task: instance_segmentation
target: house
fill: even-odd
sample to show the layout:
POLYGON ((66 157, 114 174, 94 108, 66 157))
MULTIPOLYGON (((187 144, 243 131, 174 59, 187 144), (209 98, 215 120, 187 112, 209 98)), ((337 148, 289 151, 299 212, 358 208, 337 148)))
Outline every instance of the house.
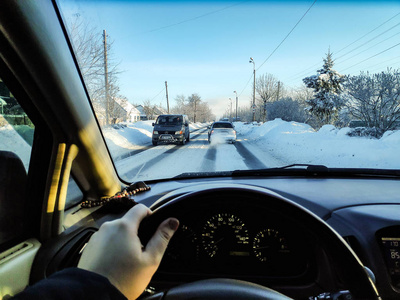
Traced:
POLYGON ((118 121, 121 122, 135 122, 141 120, 141 112, 127 100, 123 99, 116 98, 114 99, 118 106, 118 117, 119 115, 118 121))
POLYGON ((136 109, 139 111, 140 115, 140 120, 145 121, 143 120, 148 120, 147 114, 146 114, 144 106, 140 105, 139 105, 135 107, 137 108, 136 109))

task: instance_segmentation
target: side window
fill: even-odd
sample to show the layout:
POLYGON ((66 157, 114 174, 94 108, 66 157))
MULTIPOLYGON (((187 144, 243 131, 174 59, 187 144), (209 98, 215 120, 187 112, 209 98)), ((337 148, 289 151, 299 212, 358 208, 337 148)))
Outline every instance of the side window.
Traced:
POLYGON ((26 200, 25 189, 26 184, 35 127, 12 94, 4 83, 0 77, 0 245, 17 237, 23 233, 24 221, 24 201, 26 200))

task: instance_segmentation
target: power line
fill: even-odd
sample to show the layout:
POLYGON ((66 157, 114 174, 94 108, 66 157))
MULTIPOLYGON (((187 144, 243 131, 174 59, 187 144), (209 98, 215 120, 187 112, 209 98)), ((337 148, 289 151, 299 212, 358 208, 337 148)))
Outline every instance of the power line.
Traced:
POLYGON ((396 27, 400 25, 400 22, 390 28, 379 34, 372 38, 366 42, 344 54, 342 56, 338 57, 333 61, 335 61, 343 57, 360 48, 374 40, 384 34, 396 27))
POLYGON ((400 34, 400 32, 397 33, 391 36, 390 37, 383 40, 364 50, 346 59, 339 62, 336 62, 336 64, 340 64, 359 55, 362 53, 363 53, 378 45, 379 45, 384 42, 394 37, 395 36, 400 34))
POLYGON ((396 14, 395 15, 384 22, 367 33, 365 34, 361 37, 351 43, 343 48, 337 51, 336 54, 339 53, 345 49, 349 47, 363 38, 376 30, 381 27, 385 24, 399 15, 400 15, 400 12, 396 14))
POLYGON ((294 30, 307 14, 311 9, 317 1, 318 0, 315 0, 303 15, 294 26, 280 43, 267 58, 257 69, 257 72, 269 59, 277 50, 284 42, 290 35, 294 30))
POLYGON ((164 86, 163 89, 155 96, 149 101, 151 102, 152 101, 157 97, 163 92, 164 92, 165 88, 164 86))
MULTIPOLYGON (((397 13, 393 16, 388 19, 359 38, 349 44, 341 49, 333 53, 335 53, 336 54, 341 52, 362 39, 373 32, 381 27, 393 19, 400 15, 400 11, 399 13, 397 13)), ((292 76, 287 80, 292 81, 293 81, 304 76, 307 72, 311 70, 317 66, 321 64, 321 61, 310 67, 309 67, 299 72, 292 76)), ((395 28, 398 24, 394 26, 395 28)), ((387 32, 386 30, 384 33, 387 32)), ((338 59, 341 57, 337 58, 338 59)))
POLYGON ((215 10, 201 15, 184 20, 174 23, 160 27, 156 28, 146 31, 134 34, 134 35, 138 35, 148 33, 150 33, 162 30, 179 25, 192 21, 211 15, 236 6, 246 2, 249 0, 245 0, 247 1, 242 1, 238 3, 227 6, 220 9, 215 10))
MULTIPOLYGON (((375 64, 373 65, 368 67, 368 69, 375 68, 374 70, 379 69, 374 67, 376 67, 384 64, 385 64, 390 61, 392 61, 396 59, 399 59, 400 57, 400 56, 397 56, 382 62, 377 63, 379 64, 375 64)), ((395 64, 398 62, 393 63, 395 64)))
POLYGON ((242 91, 240 93, 238 97, 240 97, 244 91, 247 87, 250 81, 253 77, 253 74, 252 74, 246 84, 242 91))
POLYGON ((353 67, 358 65, 370 59, 390 50, 400 45, 400 43, 397 44, 382 51, 366 59, 365 59, 358 63, 343 70, 342 71, 342 72, 349 69, 353 68, 353 67))

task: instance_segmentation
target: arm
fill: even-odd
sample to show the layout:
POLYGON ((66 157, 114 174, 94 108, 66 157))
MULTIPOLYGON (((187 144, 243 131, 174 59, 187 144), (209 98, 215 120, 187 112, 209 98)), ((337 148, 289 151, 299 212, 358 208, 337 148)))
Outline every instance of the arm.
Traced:
POLYGON ((170 218, 161 223, 154 235, 145 247, 143 247, 137 234, 140 222, 147 216, 151 214, 151 211, 143 205, 139 204, 130 210, 123 218, 103 224, 98 232, 93 235, 82 255, 78 267, 90 271, 103 275, 129 299, 136 299, 145 289, 159 265, 166 249, 169 241, 179 225, 178 219, 170 218))
POLYGON ((170 218, 161 223, 157 230, 145 247, 143 247, 137 235, 140 222, 152 212, 143 205, 139 204, 132 208, 120 219, 105 223, 100 228, 91 238, 82 255, 77 268, 72 268, 58 272, 46 279, 41 281, 17 295, 14 299, 55 299, 59 300, 68 299, 135 299, 140 296, 152 278, 160 263, 169 241, 179 225, 178 219, 170 218))

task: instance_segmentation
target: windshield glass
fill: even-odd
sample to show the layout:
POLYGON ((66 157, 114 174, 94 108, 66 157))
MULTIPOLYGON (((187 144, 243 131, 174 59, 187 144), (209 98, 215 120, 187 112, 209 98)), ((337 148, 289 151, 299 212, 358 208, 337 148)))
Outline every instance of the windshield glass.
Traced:
POLYGON ((99 123, 120 177, 128 182, 168 178, 184 173, 227 171, 279 167, 291 164, 318 164, 330 167, 387 169, 399 169, 400 123, 400 1, 332 1, 328 0, 288 1, 85 1, 59 0, 59 6, 99 123), (210 128, 212 123, 221 120, 234 123, 235 134, 218 139, 213 138, 210 128), (162 131, 156 128, 156 124, 176 124, 176 114, 187 117, 182 128, 162 131))
POLYGON ((166 115, 168 116, 159 116, 157 119, 156 124, 161 125, 181 125, 182 123, 182 117, 180 116, 176 116, 174 115, 170 116, 166 115))

